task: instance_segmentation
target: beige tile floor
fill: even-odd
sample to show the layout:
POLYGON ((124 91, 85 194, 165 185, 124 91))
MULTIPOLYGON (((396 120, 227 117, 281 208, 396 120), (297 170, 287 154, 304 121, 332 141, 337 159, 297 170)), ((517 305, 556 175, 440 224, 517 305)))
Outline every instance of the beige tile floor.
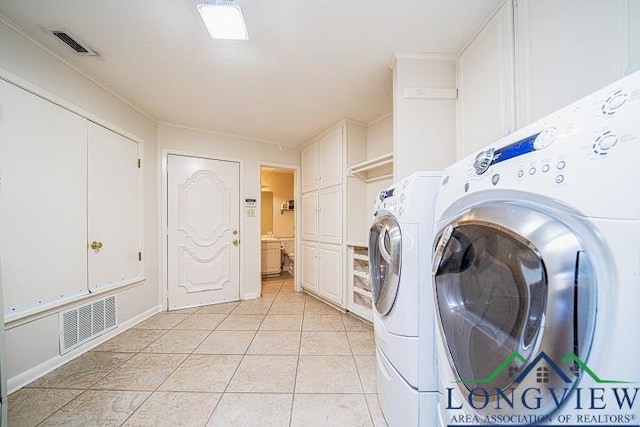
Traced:
POLYGON ((33 426, 256 426, 333 427, 386 426, 376 395, 374 339, 370 325, 338 311, 314 298, 294 291, 292 278, 280 277, 263 281, 263 295, 260 299, 158 314, 9 396, 9 423, 10 427, 33 426))

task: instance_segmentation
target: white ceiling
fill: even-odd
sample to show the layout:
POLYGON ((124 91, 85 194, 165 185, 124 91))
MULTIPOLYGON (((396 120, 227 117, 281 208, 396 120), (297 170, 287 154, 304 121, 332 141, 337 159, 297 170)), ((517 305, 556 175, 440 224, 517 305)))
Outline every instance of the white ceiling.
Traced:
POLYGON ((368 123, 392 110, 392 76, 388 66, 393 52, 458 53, 500 0, 323 0, 239 0, 244 12, 250 37, 250 41, 217 41, 210 38, 195 8, 196 0, 0 0, 0 12, 29 36, 160 122, 216 131, 291 145, 300 145, 344 116, 368 123), (80 57, 42 30, 48 27, 64 27, 101 54, 97 57, 80 57))

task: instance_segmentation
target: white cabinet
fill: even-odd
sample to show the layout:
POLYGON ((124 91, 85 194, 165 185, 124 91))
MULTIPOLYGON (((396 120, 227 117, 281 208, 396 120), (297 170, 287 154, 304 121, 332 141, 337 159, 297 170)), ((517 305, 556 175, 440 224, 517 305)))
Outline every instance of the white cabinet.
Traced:
POLYGON ((302 170, 301 179, 303 192, 312 191, 321 188, 337 185, 342 183, 344 174, 343 167, 343 126, 338 126, 314 140, 309 145, 303 149, 301 156, 301 164, 302 170))
POLYGON ((459 159, 512 132, 515 126, 514 109, 515 86, 514 81, 514 61, 513 18, 511 2, 506 2, 503 6, 462 53, 458 61, 458 85, 459 97, 457 107, 457 158, 459 159))
POLYGON ((343 268, 344 263, 343 256, 343 247, 340 245, 324 244, 319 244, 318 249, 319 256, 318 261, 318 273, 319 278, 318 283, 319 284, 318 291, 319 296, 324 298, 340 306, 344 303, 343 268))
POLYGON ((316 240, 318 235, 318 192, 303 193, 302 200, 302 208, 301 212, 302 218, 302 239, 307 240, 316 240))
POLYGON ((302 250, 301 258, 302 262, 301 267, 302 272, 301 275, 301 283, 304 289, 311 292, 316 293, 318 292, 318 253, 317 242, 311 242, 303 240, 301 244, 301 252, 302 250))
POLYGON ((629 64, 630 47, 633 43, 633 28, 639 24, 631 18, 635 1, 622 0, 604 1, 566 0, 517 0, 515 4, 516 10, 516 28, 518 115, 517 126, 521 127, 557 110, 622 77, 629 64))
MULTIPOLYGON (((366 151, 366 126, 349 120, 344 120, 311 141, 302 151, 302 185, 303 193, 301 206, 302 228, 301 232, 303 240, 300 257, 302 288, 344 308, 345 300, 345 232, 345 218, 348 218, 346 194, 349 190, 348 181, 359 178, 347 178, 346 173, 347 169, 346 164, 348 158, 353 157, 353 164, 362 161, 366 151)), ((350 193, 360 209, 365 195, 360 197, 350 193)))
POLYGON ((281 258, 280 241, 263 241, 261 244, 261 269, 262 275, 269 275, 280 274, 281 270, 281 258))
POLYGON ((2 192, 0 196, 0 252, 2 256, 2 279, 5 300, 6 320, 13 320, 56 307, 103 288, 111 288, 142 280, 141 228, 139 148, 137 143, 0 79, 0 176, 2 180, 2 192))
POLYGON ((318 173, 318 147, 317 142, 314 141, 301 152, 301 184, 303 193, 317 189, 318 173))
POLYGON ((98 250, 89 250, 88 261, 88 281, 90 291, 125 283, 138 278, 141 258, 139 240, 140 218, 139 189, 138 144, 120 135, 94 123, 88 123, 88 242, 98 242, 103 246, 98 250))
POLYGON ((343 202, 343 194, 342 186, 338 185, 333 187, 323 189, 318 192, 318 241, 323 242, 341 244, 343 237, 343 217, 344 213, 342 208, 343 202))
POLYGON ((318 141, 318 187, 322 188, 341 184, 343 180, 344 168, 342 159, 343 155, 343 125, 334 129, 328 133, 318 141))

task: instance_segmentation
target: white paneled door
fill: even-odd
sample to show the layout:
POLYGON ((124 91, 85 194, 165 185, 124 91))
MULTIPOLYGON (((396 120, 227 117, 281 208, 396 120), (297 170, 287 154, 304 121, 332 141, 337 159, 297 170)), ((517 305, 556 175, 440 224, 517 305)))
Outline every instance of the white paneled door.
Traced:
POLYGON ((168 306, 169 310, 215 303, 239 300, 239 210, 240 206, 239 193, 240 164, 235 162, 174 155, 169 155, 167 165, 167 249, 168 306))

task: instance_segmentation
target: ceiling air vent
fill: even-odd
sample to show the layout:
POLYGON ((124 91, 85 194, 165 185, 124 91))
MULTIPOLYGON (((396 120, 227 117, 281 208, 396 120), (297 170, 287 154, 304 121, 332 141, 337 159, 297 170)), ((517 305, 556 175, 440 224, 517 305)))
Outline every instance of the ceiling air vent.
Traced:
POLYGON ((73 35, 68 31, 63 29, 46 29, 46 31, 72 49, 76 54, 84 56, 98 56, 98 54, 90 48, 83 42, 73 35))

